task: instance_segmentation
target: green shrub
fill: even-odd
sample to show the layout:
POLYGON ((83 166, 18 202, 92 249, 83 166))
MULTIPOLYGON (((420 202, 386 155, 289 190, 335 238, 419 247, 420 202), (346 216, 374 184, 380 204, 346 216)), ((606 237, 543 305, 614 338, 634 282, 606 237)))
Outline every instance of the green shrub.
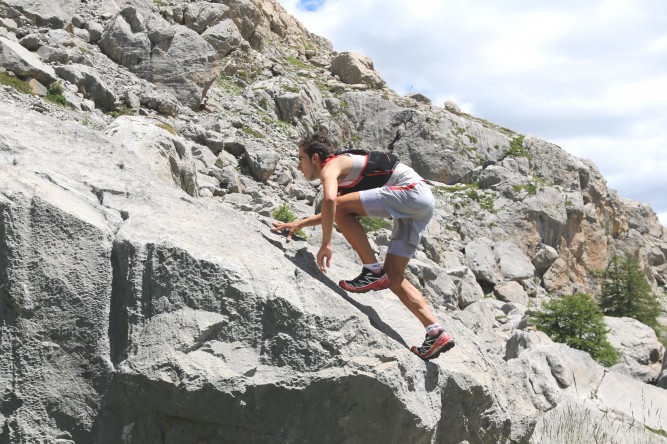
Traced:
MULTIPOLYGON (((292 211, 288 203, 283 203, 272 212, 272 217, 277 220, 285 223, 292 222, 297 219, 296 215, 292 211)), ((295 234, 303 239, 307 239, 307 235, 300 229, 295 232, 295 234)))
POLYGON ((516 157, 523 157, 530 158, 528 151, 523 147, 524 135, 519 135, 510 141, 510 148, 507 153, 507 156, 516 157))
POLYGON ((644 273, 639 267, 638 261, 628 252, 623 257, 613 256, 605 270, 598 272, 601 279, 601 292, 598 299, 603 313, 610 316, 621 317, 631 317, 653 328, 660 337, 661 329, 658 319, 660 312, 660 305, 653 293, 644 273))
POLYGON ((63 94, 64 90, 62 83, 58 82, 53 82, 48 86, 47 90, 47 94, 45 97, 45 99, 53 103, 65 106, 68 106, 69 104, 63 94))
POLYGON ((604 321, 604 316, 596 302, 591 296, 584 294, 572 294, 553 299, 543 305, 542 310, 537 312, 533 319, 538 329, 548 334, 554 341, 566 344, 573 348, 587 352, 597 361, 607 367, 615 364, 618 360, 618 353, 607 340, 606 335, 608 330, 604 321))
POLYGON ((32 90, 28 82, 23 81, 9 75, 5 73, 0 72, 0 85, 9 86, 24 94, 33 94, 32 90))

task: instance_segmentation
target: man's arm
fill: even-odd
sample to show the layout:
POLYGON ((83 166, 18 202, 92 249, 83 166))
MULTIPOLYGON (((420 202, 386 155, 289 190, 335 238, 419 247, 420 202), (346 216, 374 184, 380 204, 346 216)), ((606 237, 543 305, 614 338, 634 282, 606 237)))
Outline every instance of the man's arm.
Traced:
POLYGON ((321 172, 321 181, 324 191, 324 197, 322 203, 321 213, 322 235, 322 242, 321 247, 317 255, 317 263, 323 273, 330 265, 332 250, 331 244, 336 206, 336 200, 338 192, 338 177, 341 171, 339 159, 332 159, 329 163, 321 172))
POLYGON ((273 222, 273 228, 271 228, 272 231, 276 231, 288 230, 287 241, 291 241, 292 235, 302 228, 321 224, 321 214, 316 214, 304 219, 297 220, 287 223, 276 221, 273 222))

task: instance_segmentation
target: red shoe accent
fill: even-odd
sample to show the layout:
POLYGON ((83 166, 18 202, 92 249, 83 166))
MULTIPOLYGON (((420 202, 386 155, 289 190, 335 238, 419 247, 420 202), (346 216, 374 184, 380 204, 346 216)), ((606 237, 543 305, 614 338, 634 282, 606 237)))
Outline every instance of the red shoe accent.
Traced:
POLYGON ((437 339, 433 345, 429 349, 423 353, 419 353, 417 346, 411 347, 411 351, 421 358, 425 360, 433 359, 438 357, 442 352, 446 352, 455 346, 455 342, 452 336, 444 332, 437 338, 437 339))

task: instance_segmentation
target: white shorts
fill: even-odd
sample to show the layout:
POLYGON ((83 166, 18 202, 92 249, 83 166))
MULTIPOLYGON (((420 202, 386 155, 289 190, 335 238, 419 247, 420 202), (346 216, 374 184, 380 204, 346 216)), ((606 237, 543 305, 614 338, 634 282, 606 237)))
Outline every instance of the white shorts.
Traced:
POLYGON ((414 255, 422 235, 433 215, 435 210, 435 201, 429 186, 424 182, 415 182, 407 186, 388 186, 359 192, 360 200, 365 211, 368 216, 388 218, 394 218, 394 225, 388 252, 403 257, 410 258, 414 255))

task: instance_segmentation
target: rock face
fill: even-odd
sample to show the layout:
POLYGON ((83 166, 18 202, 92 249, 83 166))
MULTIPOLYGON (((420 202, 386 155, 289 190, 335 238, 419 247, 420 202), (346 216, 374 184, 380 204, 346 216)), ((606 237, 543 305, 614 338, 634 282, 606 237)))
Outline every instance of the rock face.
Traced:
MULTIPOLYGON (((600 291, 593 272, 605 267, 613 252, 633 252, 657 295, 667 284, 667 233, 649 206, 619 198, 591 162, 575 158, 546 140, 518 134, 464 113, 453 102, 440 109, 422 97, 403 98, 387 88, 367 57, 334 52, 329 42, 308 32, 274 0, 177 1, 171 0, 86 1, 0 0, 0 343, 0 443, 303 442, 517 443, 598 442, 665 442, 651 430, 667 430, 664 420, 666 376, 664 350, 651 330, 633 320, 608 318, 609 338, 621 352, 622 362, 609 370, 531 327, 531 318, 542 302, 562 294, 600 291), (321 184, 306 182, 296 166, 296 142, 314 131, 326 131, 342 146, 391 151, 432 182, 437 210, 406 273, 458 344, 433 362, 421 362, 408 348, 423 341, 423 327, 389 290, 360 298, 341 291, 335 282, 358 274, 357 255, 336 231, 331 272, 322 275, 313 262, 321 239, 316 226, 291 243, 269 229, 274 211, 285 202, 299 218, 312 215, 322 196, 321 184), (66 106, 21 91, 42 93, 53 81, 62 83, 66 106)), ((368 232, 371 245, 383 259, 392 231, 383 227, 368 232)))
POLYGON ((217 52, 196 32, 179 25, 170 25, 160 17, 152 15, 149 9, 138 10, 134 7, 126 7, 110 21, 101 38, 99 46, 112 60, 126 67, 141 77, 164 88, 173 93, 184 103, 192 109, 199 108, 208 89, 219 73, 220 69, 217 52))

